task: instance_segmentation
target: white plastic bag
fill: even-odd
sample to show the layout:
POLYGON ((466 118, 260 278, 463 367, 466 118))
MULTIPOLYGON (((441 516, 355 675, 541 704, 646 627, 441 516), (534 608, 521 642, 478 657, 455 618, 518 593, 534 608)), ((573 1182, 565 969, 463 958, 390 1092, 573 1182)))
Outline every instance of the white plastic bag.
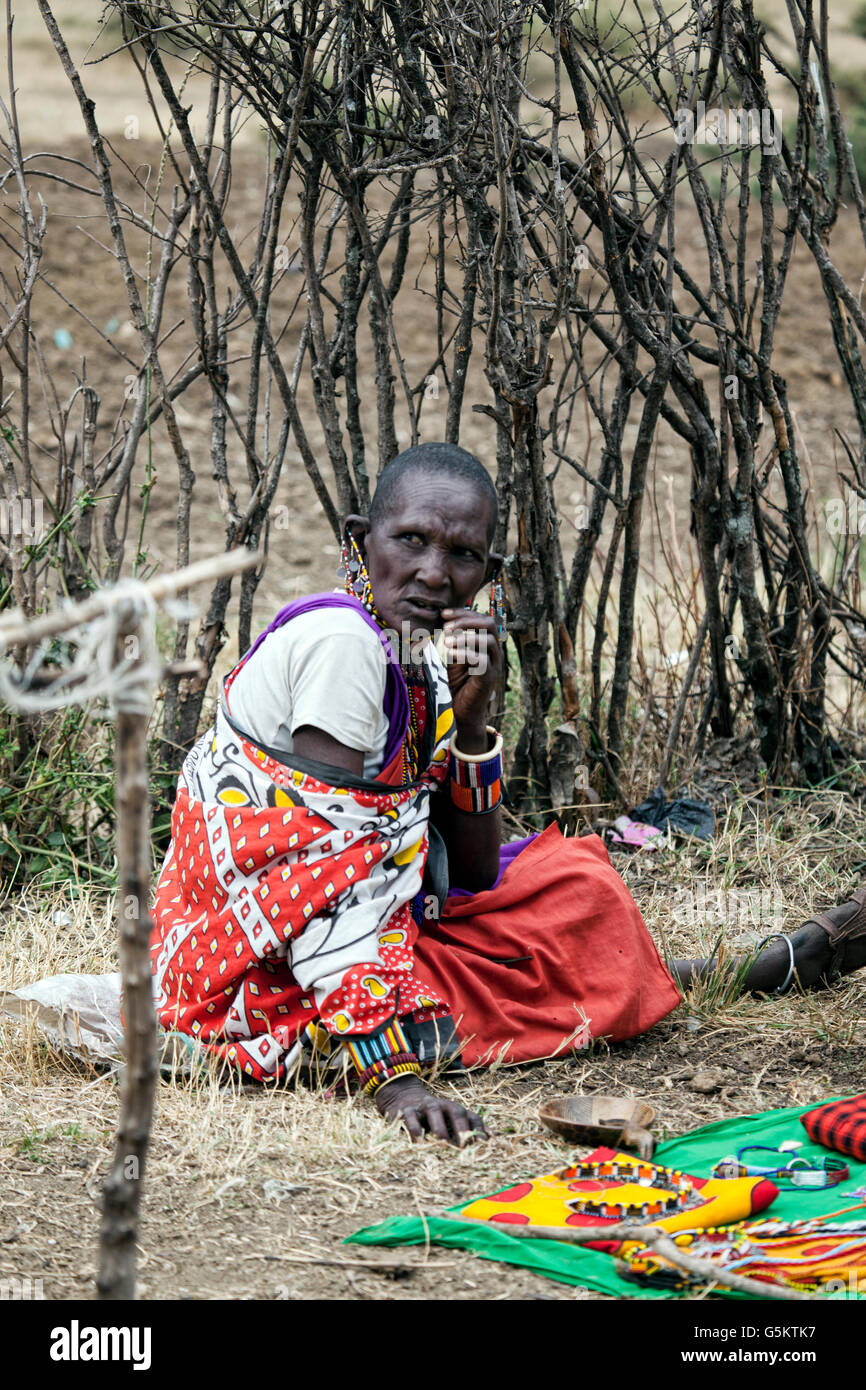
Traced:
POLYGON ((84 975, 64 974, 48 977, 16 990, 0 992, 0 1013, 24 1025, 33 1025, 56 1050, 92 1064, 118 1062, 123 1057, 123 1031, 120 1012, 121 994, 121 978, 119 972, 105 975, 84 975))

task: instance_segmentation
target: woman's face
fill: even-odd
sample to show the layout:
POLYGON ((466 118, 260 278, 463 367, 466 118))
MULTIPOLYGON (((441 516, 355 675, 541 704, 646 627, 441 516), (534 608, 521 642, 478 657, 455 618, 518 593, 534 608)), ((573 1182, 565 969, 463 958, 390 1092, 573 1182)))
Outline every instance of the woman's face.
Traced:
POLYGON ((442 625, 442 610, 467 607, 490 573, 489 535, 492 521, 491 499, 468 481, 410 470, 399 479, 387 516, 371 528, 367 522, 349 519, 349 525, 365 557, 376 606, 383 624, 399 632, 405 622, 411 630, 431 632, 442 625))

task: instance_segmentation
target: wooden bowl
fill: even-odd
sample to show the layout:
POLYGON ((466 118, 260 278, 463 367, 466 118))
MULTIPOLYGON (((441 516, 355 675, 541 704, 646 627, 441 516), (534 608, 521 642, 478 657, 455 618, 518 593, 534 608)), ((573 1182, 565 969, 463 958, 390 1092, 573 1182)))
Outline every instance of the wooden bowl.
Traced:
POLYGON ((643 1101, 617 1096, 575 1094, 555 1097, 545 1103, 539 1111, 539 1118, 546 1127, 570 1142, 593 1146, 599 1144, 615 1148, 636 1149, 644 1160, 652 1159, 656 1140, 648 1130, 655 1117, 653 1109, 643 1101))

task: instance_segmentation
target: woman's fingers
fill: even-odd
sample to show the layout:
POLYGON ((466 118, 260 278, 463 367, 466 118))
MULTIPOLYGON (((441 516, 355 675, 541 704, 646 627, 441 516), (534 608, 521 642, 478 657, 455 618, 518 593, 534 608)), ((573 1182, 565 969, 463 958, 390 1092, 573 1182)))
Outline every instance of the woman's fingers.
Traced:
POLYGON ((473 1112, 468 1111, 473 1130, 485 1138, 489 1138, 489 1134, 481 1117, 473 1112))
POLYGON ((419 1105, 411 1110, 412 1125, 407 1118, 407 1111, 403 1112, 404 1121, 413 1139, 420 1137, 420 1127, 424 1127, 433 1137, 460 1147, 474 1139, 476 1133, 486 1134, 479 1119, 458 1104, 431 1097, 430 1101, 419 1105), (477 1127, 473 1122, 478 1121, 477 1127))
POLYGON ((489 669, 496 670, 501 661, 501 652, 496 623, 492 616, 469 611, 458 613, 446 621, 444 628, 444 641, 446 654, 451 664, 465 664, 472 674, 480 674, 489 669))
POLYGON ((481 1119, 471 1111, 456 1102, 442 1101, 441 1106, 443 1117, 447 1122, 451 1132, 445 1136, 451 1142, 461 1147, 479 1137, 485 1138, 489 1137, 481 1119))
MULTIPOLYGON (((421 1083, 408 1087, 403 1103, 397 1090, 388 1097, 388 1104, 379 1104, 380 1111, 389 1119, 401 1119, 413 1142, 421 1141, 427 1133, 442 1141, 461 1147, 477 1138, 488 1138, 488 1133, 480 1117, 457 1102, 443 1099, 426 1091, 421 1083)), ((402 1087, 399 1081, 391 1082, 392 1087, 402 1087)))
POLYGON ((467 1108, 454 1106, 454 1111, 459 1111, 460 1121, 455 1127, 459 1143, 462 1145, 476 1138, 490 1138, 482 1118, 467 1108))
POLYGON ((487 614, 470 609, 444 609, 442 615, 444 622, 444 630, 447 635, 449 629, 460 627, 486 629, 496 636, 497 630, 496 620, 491 614, 487 614))
POLYGON ((416 1142, 423 1140, 424 1136, 424 1129, 419 1119, 419 1110, 414 1107, 407 1107, 400 1112, 402 1120, 413 1141, 416 1142))
POLYGON ((496 659, 499 652, 498 640, 494 634, 472 628, 465 628, 448 634, 444 640, 445 654, 450 664, 464 664, 475 673, 480 674, 496 664, 496 659))
POLYGON ((461 1146, 473 1135, 469 1112, 462 1106, 452 1103, 445 1103, 445 1113, 456 1143, 461 1146))
POLYGON ((449 1142, 450 1137, 445 1117, 443 1103, 436 1099, 432 1099, 424 1108, 425 1115, 429 1132, 445 1142, 449 1142))

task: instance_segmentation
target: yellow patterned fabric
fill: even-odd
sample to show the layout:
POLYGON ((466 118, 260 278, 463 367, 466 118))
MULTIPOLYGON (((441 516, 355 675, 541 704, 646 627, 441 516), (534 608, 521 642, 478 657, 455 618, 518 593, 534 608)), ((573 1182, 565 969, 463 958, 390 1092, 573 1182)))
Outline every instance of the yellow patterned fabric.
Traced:
MULTIPOLYGON (((840 1220, 846 1210, 799 1223, 776 1220, 737 1223, 724 1229, 680 1231, 675 1237, 676 1245, 687 1254, 698 1257, 733 1273, 759 1281, 779 1283, 806 1291, 849 1287, 857 1293, 866 1279, 866 1223, 861 1202, 856 1219, 840 1220)), ((631 1243, 624 1252, 632 1275, 641 1282, 658 1283, 680 1289, 705 1280, 693 1278, 643 1246, 631 1243)))
POLYGON ((779 1190, 765 1178, 703 1179, 636 1160, 633 1155, 600 1148, 579 1164, 526 1181, 468 1204, 461 1212, 462 1218, 512 1225, 534 1225, 552 1227, 610 1224, 626 1219, 645 1221, 670 1231, 715 1227, 739 1221, 767 1208, 779 1190))

